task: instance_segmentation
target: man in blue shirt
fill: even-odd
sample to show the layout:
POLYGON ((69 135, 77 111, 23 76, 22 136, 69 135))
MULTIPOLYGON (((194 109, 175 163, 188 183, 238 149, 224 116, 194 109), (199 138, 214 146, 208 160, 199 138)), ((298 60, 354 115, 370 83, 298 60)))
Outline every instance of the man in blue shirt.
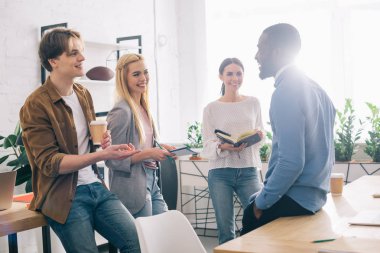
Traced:
POLYGON ((270 77, 275 77, 275 90, 272 96, 270 108, 270 118, 273 135, 272 152, 264 184, 262 190, 251 197, 252 203, 244 210, 242 235, 280 217, 303 215, 310 215, 316 213, 326 203, 326 195, 329 190, 329 178, 334 162, 334 154, 333 131, 335 115, 335 109, 329 97, 322 88, 293 65, 294 60, 301 47, 301 40, 297 29, 289 24, 281 23, 269 27, 264 30, 258 42, 258 51, 255 57, 259 65, 261 80, 270 77))

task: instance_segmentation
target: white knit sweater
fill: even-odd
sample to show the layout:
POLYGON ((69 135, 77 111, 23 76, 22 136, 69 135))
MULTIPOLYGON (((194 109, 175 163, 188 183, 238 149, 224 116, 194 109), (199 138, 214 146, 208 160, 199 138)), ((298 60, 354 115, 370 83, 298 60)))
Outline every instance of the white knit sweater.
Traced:
POLYGON ((230 134, 235 137, 249 130, 256 129, 264 130, 262 121, 260 104, 257 98, 253 97, 247 97, 243 101, 237 102, 227 102, 215 101, 208 104, 204 109, 202 127, 202 131, 204 146, 201 156, 209 159, 209 169, 232 167, 233 168, 261 167, 261 162, 259 154, 259 150, 264 140, 239 152, 229 151, 222 151, 216 147, 221 143, 214 133, 214 129, 219 129, 230 134))

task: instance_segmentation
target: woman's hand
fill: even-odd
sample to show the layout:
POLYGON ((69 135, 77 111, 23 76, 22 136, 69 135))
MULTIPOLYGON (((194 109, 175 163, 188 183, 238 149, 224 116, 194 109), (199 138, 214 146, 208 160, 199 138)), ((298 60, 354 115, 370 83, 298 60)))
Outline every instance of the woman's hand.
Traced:
POLYGON ((122 160, 131 156, 135 154, 140 152, 140 150, 136 150, 134 146, 130 143, 129 144, 111 145, 110 145, 102 151, 105 155, 104 159, 102 160, 122 160))
MULTIPOLYGON (((176 149, 176 147, 166 144, 161 144, 161 146, 165 149, 169 151, 172 150, 176 149)), ((177 159, 177 156, 174 154, 170 152, 171 156, 171 158, 176 159, 177 159)))
POLYGON ((265 136, 263 131, 259 130, 257 132, 259 135, 260 136, 260 140, 264 140, 263 139, 265 136))
POLYGON ((244 143, 237 147, 233 147, 235 146, 232 144, 226 143, 222 143, 224 144, 219 144, 219 146, 218 146, 222 151, 225 150, 231 151, 238 152, 242 151, 245 147, 246 149, 247 144, 245 143, 244 143))
POLYGON ((161 144, 161 146, 165 149, 169 151, 175 149, 176 149, 176 147, 166 144, 161 144))
POLYGON ((158 161, 162 161, 166 159, 168 158, 166 157, 174 157, 176 156, 172 153, 171 153, 165 149, 161 149, 157 147, 155 148, 151 148, 149 151, 149 157, 154 160, 158 161))

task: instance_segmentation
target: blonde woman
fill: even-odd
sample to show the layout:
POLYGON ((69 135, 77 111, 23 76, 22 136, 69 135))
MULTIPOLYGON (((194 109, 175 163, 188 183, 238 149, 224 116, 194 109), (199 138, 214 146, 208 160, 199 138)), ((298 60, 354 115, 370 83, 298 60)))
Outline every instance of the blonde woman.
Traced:
POLYGON ((168 156, 173 157, 173 154, 168 151, 175 147, 163 144, 159 147, 154 147, 155 140, 157 136, 155 125, 150 112, 148 100, 149 77, 149 73, 146 67, 143 56, 136 54, 126 54, 119 59, 116 69, 116 89, 117 101, 113 108, 108 115, 107 120, 112 136, 113 143, 132 143, 136 148, 142 150, 138 154, 134 155, 127 159, 117 161, 111 160, 106 161, 106 165, 110 170, 110 190, 115 193, 132 214, 135 218, 140 217, 149 216, 162 213, 168 210, 165 202, 157 184, 157 161, 165 160, 168 156))

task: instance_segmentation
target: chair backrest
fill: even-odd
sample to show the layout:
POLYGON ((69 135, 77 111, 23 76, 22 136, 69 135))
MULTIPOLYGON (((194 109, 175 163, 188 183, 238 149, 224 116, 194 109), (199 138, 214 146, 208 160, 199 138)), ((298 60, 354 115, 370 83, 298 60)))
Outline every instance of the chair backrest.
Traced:
POLYGON ((169 211, 170 210, 176 210, 177 208, 178 181, 178 176, 177 172, 176 163, 174 159, 168 158, 159 163, 160 170, 158 171, 160 172, 159 181, 160 186, 163 197, 168 206, 169 211))
POLYGON ((182 213, 176 210, 172 210, 155 216, 137 218, 135 222, 139 239, 141 249, 141 253, 206 253, 206 251, 188 220, 182 213))

